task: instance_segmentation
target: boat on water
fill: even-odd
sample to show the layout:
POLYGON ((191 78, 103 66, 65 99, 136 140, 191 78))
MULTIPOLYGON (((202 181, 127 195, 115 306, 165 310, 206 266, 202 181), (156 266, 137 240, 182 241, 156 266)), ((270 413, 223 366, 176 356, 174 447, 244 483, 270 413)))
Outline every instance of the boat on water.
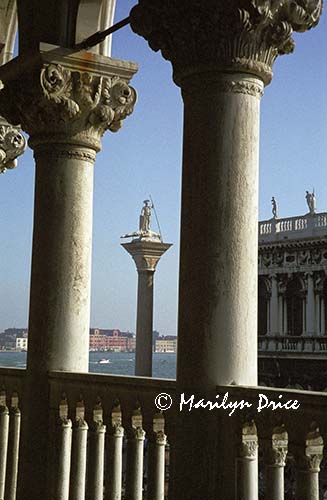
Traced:
POLYGON ((100 359, 99 359, 97 363, 100 364, 109 364, 111 362, 109 358, 102 358, 100 359))

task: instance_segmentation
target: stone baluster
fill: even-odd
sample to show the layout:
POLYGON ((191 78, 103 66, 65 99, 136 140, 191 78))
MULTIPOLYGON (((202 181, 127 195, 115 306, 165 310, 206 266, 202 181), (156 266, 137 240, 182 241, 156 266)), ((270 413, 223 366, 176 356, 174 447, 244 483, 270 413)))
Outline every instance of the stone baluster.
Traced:
POLYGON ((85 500, 86 476, 87 452, 88 426, 85 420, 85 410, 84 403, 81 399, 76 405, 75 426, 73 434, 73 449, 72 462, 71 485, 71 500, 85 500))
POLYGON ((25 500, 45 499, 49 488, 46 480, 40 481, 40 476, 51 479, 53 468, 48 452, 48 419, 49 409, 48 372, 54 370, 73 372, 88 372, 88 365, 93 191, 93 166, 96 154, 101 148, 101 138, 106 130, 117 131, 125 117, 132 113, 136 98, 136 91, 127 84, 138 68, 135 64, 85 52, 70 54, 67 50, 41 44, 39 52, 24 51, 15 60, 0 68, 0 77, 4 86, 0 93, 0 112, 10 123, 19 124, 29 136, 29 145, 33 149, 36 163, 35 196, 29 323, 29 348, 24 396, 29 403, 22 414, 21 462, 17 493, 25 500), (37 431, 39 439, 30 439, 37 431))
POLYGON ((268 451, 266 466, 265 500, 284 500, 284 471, 288 449, 288 435, 284 428, 280 427, 274 429, 272 437, 272 443, 271 447, 268 451))
POLYGON ((165 421, 162 413, 156 413, 153 419, 153 432, 148 445, 148 498, 152 500, 164 500, 165 492, 165 447, 167 443, 167 438, 164 432, 165 421))
MULTIPOLYGON (((182 192, 179 292, 177 391, 189 393, 214 391, 217 385, 238 384, 253 385, 257 384, 257 327, 258 185, 260 100, 264 87, 272 80, 272 66, 278 55, 291 52, 295 46, 291 36, 293 31, 305 31, 317 23, 322 10, 321 0, 306 3, 304 8, 292 2, 292 8, 283 2, 243 2, 239 0, 190 2, 186 0, 173 0, 166 2, 143 0, 130 11, 131 28, 147 40, 152 50, 161 50, 163 57, 172 62, 174 82, 181 87, 184 109, 182 192)), ((176 440, 172 492, 172 498, 190 498, 197 499, 233 496, 234 485, 223 481, 224 475, 218 478, 214 465, 217 461, 218 445, 212 437, 217 431, 210 427, 218 424, 212 417, 181 412, 176 422, 176 440), (199 474, 190 475, 186 463, 199 474), (198 463, 208 464, 199 470, 198 463)), ((234 452, 232 448, 223 450, 225 454, 234 452)))
POLYGON ((18 408, 19 401, 17 393, 13 393, 11 400, 9 434, 6 481, 5 490, 5 500, 16 500, 17 481, 18 471, 19 449, 20 435, 21 413, 19 407, 18 408))
POLYGON ((312 273, 307 273, 307 290, 306 313, 306 335, 314 336, 315 332, 315 299, 314 282, 312 273))
POLYGON ((130 435, 128 439, 127 461, 126 484, 126 500, 142 500, 143 494, 143 470, 145 432, 142 427, 143 421, 141 410, 138 408, 133 412, 132 419, 132 427, 130 435))
POLYGON ((69 498, 70 481, 71 461, 72 433, 72 423, 68 416, 68 404, 66 399, 64 399, 60 402, 59 409, 60 431, 60 439, 58 463, 58 469, 56 479, 56 498, 59 500, 68 500, 69 498))
POLYGON ((252 500, 258 496, 258 440, 256 427, 253 421, 244 425, 242 429, 242 441, 239 454, 237 461, 237 500, 252 500))
POLYGON ((108 465, 106 475, 106 500, 120 500, 122 493, 122 476, 123 454, 123 445, 124 429, 122 426, 122 415, 120 405, 117 401, 111 413, 111 427, 108 433, 108 451, 107 455, 108 459, 108 465))
POLYGON ((8 408, 6 404, 6 393, 3 389, 0 394, 0 499, 4 499, 5 490, 6 474, 7 460, 8 448, 9 426, 9 412, 8 408))
POLYGON ((93 424, 94 428, 92 434, 91 458, 89 462, 89 474, 88 478, 89 486, 87 498, 94 500, 103 500, 104 490, 104 468, 105 446, 105 441, 106 427, 103 423, 103 410, 100 402, 96 404, 93 413, 93 424))
POLYGON ((296 475, 296 494, 295 496, 296 500, 319 500, 319 478, 320 464, 322 460, 324 444, 318 428, 316 428, 308 433, 305 444, 304 454, 298 450, 295 456, 297 472, 296 475))

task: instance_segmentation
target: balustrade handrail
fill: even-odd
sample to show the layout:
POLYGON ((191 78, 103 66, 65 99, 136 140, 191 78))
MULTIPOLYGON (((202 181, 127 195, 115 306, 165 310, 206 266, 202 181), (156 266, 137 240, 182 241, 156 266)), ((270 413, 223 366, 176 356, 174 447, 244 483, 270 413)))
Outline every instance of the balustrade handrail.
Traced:
POLYGON ((321 212, 323 213, 312 214, 314 215, 308 214, 301 216, 296 216, 284 218, 274 218, 267 220, 259 221, 259 235, 262 237, 273 234, 280 233, 296 231, 303 231, 310 230, 313 228, 327 228, 327 212, 321 212))

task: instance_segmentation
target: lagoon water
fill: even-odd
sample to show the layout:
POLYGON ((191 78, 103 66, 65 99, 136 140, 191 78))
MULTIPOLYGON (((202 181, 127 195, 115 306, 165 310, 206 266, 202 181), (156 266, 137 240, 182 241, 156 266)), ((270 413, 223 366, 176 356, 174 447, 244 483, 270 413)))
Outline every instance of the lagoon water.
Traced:
MULTIPOLYGON (((90 352, 89 361, 89 372, 128 375, 134 375, 135 357, 135 353, 122 353, 100 352, 90 352), (105 364, 99 364, 98 361, 103 358, 111 360, 110 362, 105 364)), ((153 353, 153 376, 159 378, 170 378, 172 379, 176 377, 176 354, 158 353, 153 353)), ((0 367, 5 367, 26 368, 26 353, 22 352, 0 352, 0 367)))

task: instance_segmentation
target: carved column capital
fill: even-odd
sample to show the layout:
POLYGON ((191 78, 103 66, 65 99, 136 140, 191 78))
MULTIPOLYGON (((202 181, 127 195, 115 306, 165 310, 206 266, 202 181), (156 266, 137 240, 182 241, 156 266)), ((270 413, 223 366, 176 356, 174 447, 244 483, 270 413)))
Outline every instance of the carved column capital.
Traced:
POLYGON ((267 458, 267 465, 274 467, 285 467, 288 450, 288 435, 284 428, 283 427, 275 429, 272 436, 271 447, 268 451, 267 458))
POLYGON ((267 85, 272 79, 272 66, 278 55, 290 53, 294 50, 294 42, 292 36, 293 31, 303 32, 317 25, 322 11, 322 0, 273 1, 269 0, 230 0, 226 2, 218 2, 214 0, 197 1, 177 0, 166 2, 147 0, 139 0, 139 4, 133 8, 130 15, 132 29, 147 40, 151 48, 156 51, 161 50, 163 57, 171 61, 173 65, 175 82, 179 85, 183 85, 183 79, 189 75, 213 69, 222 71, 243 72, 258 76, 267 85))
POLYGON ((162 255, 170 248, 171 244, 163 243, 156 241, 147 241, 140 240, 127 243, 121 244, 132 257, 136 265, 137 270, 139 273, 146 272, 155 272, 158 263, 162 255))
POLYGON ((323 456, 324 442, 318 427, 317 428, 313 428, 313 430, 309 432, 306 438, 304 453, 296 450, 295 454, 297 466, 299 470, 310 472, 320 472, 320 466, 323 456))
POLYGON ((258 445, 258 441, 257 430, 254 422, 248 422, 243 426, 242 431, 242 441, 239 450, 239 458, 247 460, 253 460, 257 459, 258 445))
POLYGON ((27 64, 26 60, 18 61, 25 56, 20 56, 13 61, 12 68, 0 70, 0 76, 4 86, 0 93, 0 111, 12 123, 21 125, 22 129, 30 135, 30 144, 32 148, 51 143, 58 144, 62 143, 89 148, 100 151, 100 138, 106 130, 117 131, 126 117, 132 113, 136 99, 136 91, 127 84, 136 70, 136 66, 124 61, 118 61, 99 56, 90 57, 86 52, 73 55, 66 54, 63 48, 52 51, 42 51, 27 64))
POLYGON ((26 140, 24 136, 20 133, 19 128, 11 125, 2 118, 0 116, 0 173, 4 173, 8 169, 12 169, 16 167, 17 163, 17 157, 24 153, 26 146, 26 140))

